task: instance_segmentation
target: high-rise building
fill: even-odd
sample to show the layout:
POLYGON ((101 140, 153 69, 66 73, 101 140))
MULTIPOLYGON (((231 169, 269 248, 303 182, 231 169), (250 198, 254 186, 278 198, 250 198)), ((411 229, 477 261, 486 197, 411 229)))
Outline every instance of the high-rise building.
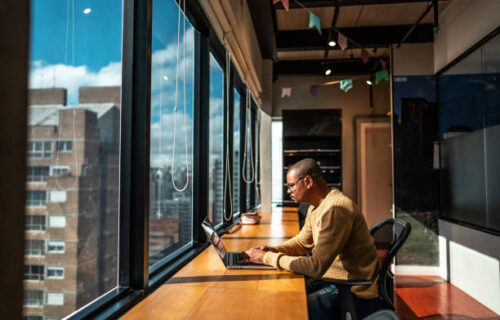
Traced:
MULTIPOLYGON (((119 133, 120 112, 115 101, 92 103, 92 99, 84 94, 79 97, 87 101, 76 106, 66 106, 66 93, 64 89, 39 89, 30 91, 27 163, 28 167, 26 213, 25 282, 25 298, 24 315, 32 319, 58 319, 71 313, 116 286, 118 230, 119 166, 119 133)), ((99 88, 104 94, 106 88, 99 88)))

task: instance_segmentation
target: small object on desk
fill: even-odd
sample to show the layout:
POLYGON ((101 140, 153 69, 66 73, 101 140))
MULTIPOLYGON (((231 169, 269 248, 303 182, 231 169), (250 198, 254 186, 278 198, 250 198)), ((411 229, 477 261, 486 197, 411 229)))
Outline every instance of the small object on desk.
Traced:
POLYGON ((259 212, 245 212, 247 213, 242 213, 241 218, 241 223, 246 225, 251 224, 249 225, 257 224, 260 222, 261 216, 257 213, 259 212))

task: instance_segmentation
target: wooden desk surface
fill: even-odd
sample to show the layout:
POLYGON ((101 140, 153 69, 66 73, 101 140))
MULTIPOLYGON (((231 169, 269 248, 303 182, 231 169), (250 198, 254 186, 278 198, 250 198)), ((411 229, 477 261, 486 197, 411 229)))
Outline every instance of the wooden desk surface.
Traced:
MULTIPOLYGON (((121 319, 285 319, 307 319, 307 307, 304 277, 287 272, 275 270, 227 270, 211 245, 178 272, 174 277, 160 287, 125 314, 121 319)), ((299 232, 299 225, 296 210, 285 209, 280 208, 272 213, 263 213, 261 223, 253 226, 245 225, 233 233, 224 235, 223 240, 228 251, 241 251, 253 246, 275 244, 290 238, 299 232)))

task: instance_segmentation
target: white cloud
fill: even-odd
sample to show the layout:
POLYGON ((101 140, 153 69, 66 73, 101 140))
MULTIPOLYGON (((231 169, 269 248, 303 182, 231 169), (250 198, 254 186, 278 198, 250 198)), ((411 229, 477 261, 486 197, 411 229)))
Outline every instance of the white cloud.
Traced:
POLYGON ((78 90, 80 87, 93 86, 121 86, 121 62, 111 62, 96 72, 89 70, 87 66, 74 66, 62 64, 48 64, 40 59, 31 63, 29 78, 29 89, 48 88, 66 88, 68 91, 68 104, 76 104, 78 99, 78 90))

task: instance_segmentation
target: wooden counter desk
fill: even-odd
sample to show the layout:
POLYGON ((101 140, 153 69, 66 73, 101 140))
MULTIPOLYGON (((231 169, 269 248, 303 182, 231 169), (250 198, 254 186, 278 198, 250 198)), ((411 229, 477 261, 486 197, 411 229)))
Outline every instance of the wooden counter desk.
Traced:
MULTIPOLYGON (((287 272, 275 270, 227 270, 211 245, 184 267, 172 278, 126 313, 121 319, 259 319, 307 319, 307 304, 304 277, 287 272)), ((228 251, 241 251, 253 246, 274 244, 287 240, 299 232, 299 224, 296 209, 279 208, 272 213, 263 213, 261 223, 257 225, 244 225, 233 233, 224 235, 223 240, 228 251)))

